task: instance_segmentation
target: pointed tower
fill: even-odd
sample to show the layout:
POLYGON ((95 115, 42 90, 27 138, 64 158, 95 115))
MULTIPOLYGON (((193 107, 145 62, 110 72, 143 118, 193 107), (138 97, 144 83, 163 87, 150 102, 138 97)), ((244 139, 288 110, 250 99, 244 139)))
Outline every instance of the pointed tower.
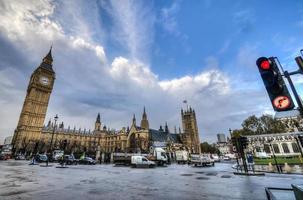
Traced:
POLYGON ((55 78, 55 73, 52 67, 53 60, 52 55, 52 48, 50 48, 49 52, 43 59, 40 65, 35 69, 30 78, 25 99, 22 110, 20 115, 18 124, 15 130, 12 143, 15 154, 23 147, 24 142, 28 142, 30 141, 35 142, 40 140, 41 133, 45 118, 51 94, 53 89, 55 78))
POLYGON ((132 125, 136 127, 136 118, 134 113, 132 121, 132 125))
POLYGON ((165 122, 165 133, 169 133, 169 130, 167 122, 165 122))
POLYGON ((95 131, 100 131, 101 129, 101 124, 100 113, 98 113, 95 124, 95 131))
POLYGON ((144 108, 141 122, 141 128, 146 129, 144 130, 149 130, 149 123, 147 117, 146 111, 145 110, 145 106, 144 108))
POLYGON ((185 111, 184 112, 181 108, 181 113, 183 129, 184 133, 182 136, 182 140, 184 145, 187 147, 191 154, 192 153, 200 153, 200 142, 198 129, 197 122, 196 118, 195 111, 190 107, 191 108, 185 111))

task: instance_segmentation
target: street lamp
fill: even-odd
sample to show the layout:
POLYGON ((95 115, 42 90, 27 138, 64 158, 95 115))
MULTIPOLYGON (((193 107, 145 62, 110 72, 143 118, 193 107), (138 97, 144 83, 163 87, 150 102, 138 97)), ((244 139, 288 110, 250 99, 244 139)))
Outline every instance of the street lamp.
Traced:
POLYGON ((277 162, 275 154, 274 149, 271 143, 273 140, 272 138, 269 138, 268 141, 271 148, 271 149, 275 163, 278 173, 281 173, 280 168, 277 162))
MULTIPOLYGON (((239 170, 239 166, 242 172, 242 167, 240 166, 238 156, 239 156, 239 152, 237 151, 236 159, 237 163, 237 171, 239 170)), ((230 137, 232 138, 233 137, 232 133, 232 129, 230 127, 229 129, 230 137)), ((236 141, 236 149, 238 149, 237 145, 238 145, 236 141)))
MULTIPOLYGON (((58 115, 56 113, 56 116, 54 118, 55 121, 52 134, 50 145, 50 150, 52 154, 52 147, 53 139, 56 127, 56 123, 58 119, 58 115)), ((47 160, 47 165, 48 167, 49 158, 47 160)), ((48 150, 47 153, 48 155, 48 150)))

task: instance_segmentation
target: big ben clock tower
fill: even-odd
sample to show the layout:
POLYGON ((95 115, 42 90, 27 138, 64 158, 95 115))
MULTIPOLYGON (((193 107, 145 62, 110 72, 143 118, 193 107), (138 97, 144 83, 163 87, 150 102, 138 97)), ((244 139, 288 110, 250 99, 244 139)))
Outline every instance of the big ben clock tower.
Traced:
POLYGON ((55 79, 55 73, 52 67, 52 63, 53 61, 51 53, 52 47, 49 52, 43 59, 41 64, 34 71, 31 76, 28 86, 27 91, 22 110, 20 116, 18 124, 14 134, 13 141, 13 146, 16 153, 17 153, 21 150, 25 150, 25 148, 33 148, 33 144, 39 140, 40 138, 47 110, 50 97, 53 87, 55 79))

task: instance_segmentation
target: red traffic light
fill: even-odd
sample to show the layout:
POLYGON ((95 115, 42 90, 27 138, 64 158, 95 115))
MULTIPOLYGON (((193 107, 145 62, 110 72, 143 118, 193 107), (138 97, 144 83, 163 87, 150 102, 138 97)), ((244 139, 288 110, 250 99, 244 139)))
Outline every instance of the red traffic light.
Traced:
POLYGON ((271 67, 271 62, 268 58, 264 57, 260 57, 257 61, 256 63, 258 67, 262 69, 263 70, 269 70, 271 67))
POLYGON ((260 67, 265 70, 271 69, 270 68, 270 64, 269 60, 265 60, 261 62, 260 67))

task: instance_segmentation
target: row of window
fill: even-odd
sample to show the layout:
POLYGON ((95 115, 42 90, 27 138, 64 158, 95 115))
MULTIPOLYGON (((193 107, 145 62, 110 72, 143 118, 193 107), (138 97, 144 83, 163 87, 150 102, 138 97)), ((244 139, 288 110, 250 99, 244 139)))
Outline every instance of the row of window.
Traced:
MULTIPOLYGON (((300 150, 297 144, 295 143, 291 143, 292 148, 294 153, 300 153, 300 150)), ((290 151, 287 143, 282 143, 283 152, 286 153, 290 153, 290 151)), ((272 147, 274 151, 274 153, 281 153, 279 148, 278 144, 272 144, 272 147)), ((271 153, 270 148, 271 147, 267 144, 265 144, 264 147, 264 151, 267 153, 271 153)))

